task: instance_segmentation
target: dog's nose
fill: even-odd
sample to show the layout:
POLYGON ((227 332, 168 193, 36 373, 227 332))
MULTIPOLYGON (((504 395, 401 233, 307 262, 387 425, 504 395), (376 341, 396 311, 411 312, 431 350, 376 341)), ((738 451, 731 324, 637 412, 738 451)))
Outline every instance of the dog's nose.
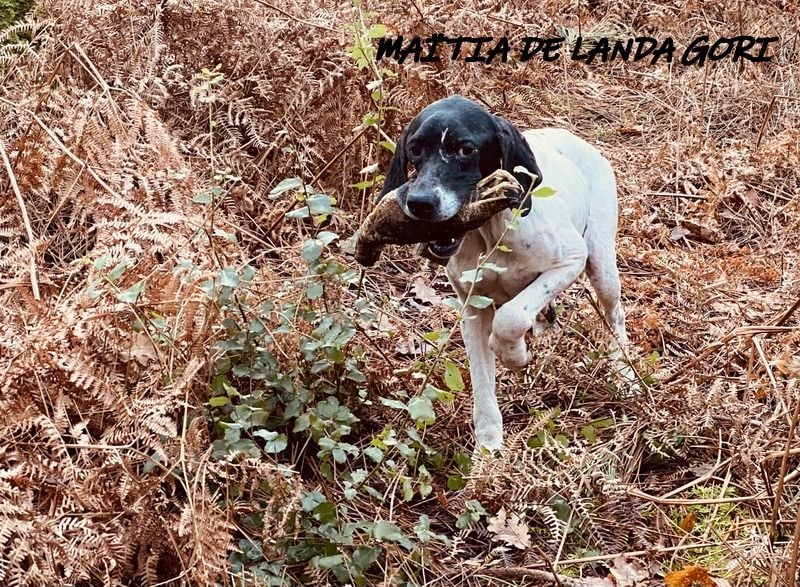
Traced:
POLYGON ((422 193, 410 193, 407 198, 406 203, 408 211, 411 215, 418 219, 424 220, 433 217, 436 211, 436 202, 435 197, 424 192, 422 193))

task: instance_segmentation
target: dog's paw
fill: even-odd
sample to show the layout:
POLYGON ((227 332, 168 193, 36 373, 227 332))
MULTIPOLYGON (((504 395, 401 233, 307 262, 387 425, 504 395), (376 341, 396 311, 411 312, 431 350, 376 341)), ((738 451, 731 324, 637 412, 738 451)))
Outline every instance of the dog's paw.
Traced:
POLYGON ((526 342, 523 338, 511 343, 505 343, 492 334, 489 340, 490 347, 502 364, 507 368, 516 371, 524 369, 532 360, 532 356, 528 349, 526 342))
POLYGON ((620 395, 624 398, 631 398, 640 394, 642 390, 640 380, 636 372, 630 364, 621 357, 617 357, 614 361, 615 369, 617 377, 617 387, 620 395))
POLYGON ((503 448, 503 436, 501 431, 495 430, 485 430, 481 431, 477 431, 475 436, 476 440, 473 456, 485 458, 492 458, 502 454, 503 448))

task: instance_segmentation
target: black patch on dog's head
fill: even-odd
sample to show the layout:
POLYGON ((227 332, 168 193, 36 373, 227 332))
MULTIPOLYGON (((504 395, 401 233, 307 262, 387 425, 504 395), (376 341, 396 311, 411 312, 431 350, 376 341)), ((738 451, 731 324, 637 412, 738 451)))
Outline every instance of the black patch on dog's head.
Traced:
MULTIPOLYGON (((454 202, 446 202, 445 211, 439 194, 451 195, 462 205, 467 203, 477 182, 499 168, 512 171, 520 164, 539 177, 533 185, 529 175, 522 173, 513 173, 526 193, 541 182, 541 172, 526 140, 516 127, 500 117, 492 115, 480 105, 457 94, 429 105, 407 126, 399 140, 379 198, 409 181, 408 169, 410 164, 417 172, 411 180, 408 193, 422 220, 441 221, 457 212, 454 202)), ((530 197, 520 203, 524 216, 530 209, 530 197)))

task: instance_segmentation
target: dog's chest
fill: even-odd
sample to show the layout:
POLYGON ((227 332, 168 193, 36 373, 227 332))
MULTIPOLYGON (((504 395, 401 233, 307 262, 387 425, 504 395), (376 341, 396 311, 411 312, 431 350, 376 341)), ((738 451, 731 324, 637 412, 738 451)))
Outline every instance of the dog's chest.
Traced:
MULTIPOLYGON (((504 247, 497 247, 481 266, 477 280, 472 287, 472 295, 479 295, 489 297, 499 306, 514 297, 537 278, 544 268, 534 249, 539 249, 525 239, 504 239, 504 247)), ((490 251, 495 244, 488 245, 477 230, 467 235, 459 252, 451 259, 446 268, 448 277, 455 287, 465 295, 469 292, 474 272, 482 255, 490 251)))

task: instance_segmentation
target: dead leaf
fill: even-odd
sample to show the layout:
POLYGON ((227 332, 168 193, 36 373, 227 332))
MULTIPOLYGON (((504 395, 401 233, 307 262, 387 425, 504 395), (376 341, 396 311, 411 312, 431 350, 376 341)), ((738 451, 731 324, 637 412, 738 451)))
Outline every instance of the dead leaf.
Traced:
POLYGON ((520 549, 528 549, 531 545, 528 526, 522 522, 517 514, 513 513, 508 518, 505 508, 501 508, 495 517, 490 518, 487 528, 494 535, 493 540, 502 541, 510 545, 520 549))
POLYGON ((629 562, 622 556, 613 559, 613 565, 609 570, 616 583, 617 587, 636 587, 649 578, 649 573, 635 562, 629 562))
POLYGON ((708 572, 705 568, 697 566, 689 566, 677 571, 671 572, 666 575, 664 580, 666 587, 717 587, 717 585, 710 576, 708 572))
POLYGON ((757 192, 752 187, 747 189, 744 193, 740 194, 741 199, 745 202, 757 207, 761 204, 761 198, 757 192))
POLYGON ((670 235, 670 239, 674 241, 679 240, 687 235, 691 232, 679 224, 672 229, 670 235))
POLYGON ((634 126, 620 127, 618 130, 619 133, 623 135, 638 135, 642 134, 643 130, 643 125, 632 125, 634 126))
POLYGON ((145 333, 141 332, 135 336, 130 352, 130 357, 146 367, 151 361, 157 360, 158 355, 149 337, 145 333))
POLYGON ((434 306, 442 304, 442 298, 435 290, 424 282, 422 278, 418 277, 413 283, 411 288, 415 298, 424 303, 428 303, 434 306))
POLYGON ((683 518, 684 519, 680 522, 680 526, 683 531, 687 533, 691 533, 695 527, 697 516, 695 512, 691 512, 683 518))

